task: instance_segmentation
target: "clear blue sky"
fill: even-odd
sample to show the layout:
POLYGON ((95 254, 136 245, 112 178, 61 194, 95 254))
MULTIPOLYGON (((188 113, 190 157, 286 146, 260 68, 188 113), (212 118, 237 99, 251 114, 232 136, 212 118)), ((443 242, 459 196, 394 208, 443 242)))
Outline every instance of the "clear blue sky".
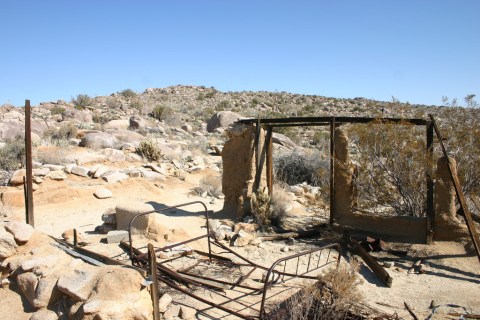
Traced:
POLYGON ((44 101, 68 100, 77 94, 106 95, 128 88, 139 92, 147 88, 183 84, 213 86, 222 91, 260 90, 281 91, 339 97, 364 97, 388 101, 393 95, 402 102, 440 104, 442 96, 457 97, 461 103, 467 94, 480 94, 480 1, 431 0, 325 1, 198 0, 142 1, 102 0, 25 1, 19 0, 0 0, 0 103, 22 105, 27 98, 34 104, 44 101))

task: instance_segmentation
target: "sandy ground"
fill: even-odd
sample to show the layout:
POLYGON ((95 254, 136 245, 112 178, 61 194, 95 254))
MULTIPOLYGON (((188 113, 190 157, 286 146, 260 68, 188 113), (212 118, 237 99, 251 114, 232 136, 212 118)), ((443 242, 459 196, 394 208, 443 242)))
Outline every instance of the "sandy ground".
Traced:
MULTIPOLYGON (((457 305, 463 307, 469 312, 480 314, 480 266, 477 258, 469 247, 463 243, 444 242, 433 245, 407 245, 408 256, 399 256, 378 255, 380 261, 393 261, 395 266, 387 270, 393 278, 393 287, 386 288, 364 264, 359 269, 359 286, 369 306, 379 311, 389 314, 395 313, 407 319, 411 319, 404 307, 404 302, 408 303, 421 319, 426 318, 432 311, 429 307, 433 299, 436 305, 457 305), (407 272, 416 260, 422 260, 427 272, 423 274, 411 274, 407 272)), ((102 223, 101 218, 102 213, 116 205, 133 201, 154 202, 168 206, 197 200, 206 201, 209 210, 219 212, 224 204, 218 199, 211 203, 211 198, 202 198, 191 194, 191 190, 198 184, 205 172, 200 174, 188 175, 185 181, 170 177, 164 182, 156 184, 139 179, 129 179, 125 182, 110 185, 98 180, 84 180, 80 178, 69 178, 69 186, 80 191, 65 201, 53 202, 35 206, 35 219, 36 229, 56 237, 60 236, 66 229, 75 228, 84 233, 87 240, 97 241, 105 236, 91 233, 95 227, 102 223), (100 187, 106 187, 113 192, 113 198, 100 200, 95 198, 92 193, 100 187)), ((281 251, 286 245, 285 241, 265 242, 263 246, 250 246, 238 248, 239 252, 261 264, 267 266, 280 257, 305 250, 315 244, 315 239, 297 241, 288 254, 281 251)), ((171 211, 165 221, 169 228, 182 228, 193 237, 204 232, 203 226, 205 222, 200 212, 202 207, 193 207, 180 210, 171 211)), ((30 311, 14 291, 2 288, 0 292, 0 310, 9 310, 12 319, 28 319, 30 311)), ((295 225, 304 221, 308 224, 318 220, 304 213, 300 210, 296 210, 295 225)), ((12 208, 10 218, 23 219, 24 208, 12 208)), ((445 307, 437 310, 443 312, 450 310, 462 312, 460 308, 445 307)), ((98 250, 110 252, 112 256, 116 255, 115 250, 98 250)), ((192 300, 176 296, 185 303, 192 300)), ((94 245, 90 248, 99 248, 100 245, 94 245)), ((46 183, 42 188, 49 188, 46 183)))

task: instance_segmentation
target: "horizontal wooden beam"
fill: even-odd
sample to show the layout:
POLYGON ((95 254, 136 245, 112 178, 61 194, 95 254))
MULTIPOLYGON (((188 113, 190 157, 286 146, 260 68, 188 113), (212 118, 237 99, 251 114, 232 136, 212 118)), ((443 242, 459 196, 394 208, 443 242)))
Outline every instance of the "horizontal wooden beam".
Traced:
MULTIPOLYGON (((237 122, 247 124, 255 124, 259 119, 262 125, 269 125, 273 126, 283 124, 295 124, 299 125, 308 123, 310 125, 325 125, 325 123, 330 123, 334 117, 289 117, 287 118, 258 119, 250 118, 246 119, 242 119, 237 122)), ((336 123, 369 123, 375 121, 385 123, 411 124, 416 125, 427 125, 429 121, 428 120, 411 118, 393 118, 371 117, 350 117, 343 116, 335 118, 336 123)))

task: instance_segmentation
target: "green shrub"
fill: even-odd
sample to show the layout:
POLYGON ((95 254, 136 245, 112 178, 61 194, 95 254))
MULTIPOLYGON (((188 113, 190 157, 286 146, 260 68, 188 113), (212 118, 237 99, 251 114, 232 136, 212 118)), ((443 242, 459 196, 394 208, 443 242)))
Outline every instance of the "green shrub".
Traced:
POLYGON ((72 98, 71 102, 74 103, 75 107, 78 108, 82 109, 92 104, 93 103, 93 99, 89 96, 86 94, 78 94, 76 98, 72 98))
POLYGON ((56 106, 50 109, 50 111, 51 115, 62 114, 66 109, 62 107, 56 106))
POLYGON ((152 141, 142 141, 136 149, 136 153, 151 162, 160 160, 162 158, 162 154, 161 151, 156 144, 152 141))
POLYGON ((167 107, 169 106, 161 105, 157 105, 152 111, 151 116, 158 120, 165 120, 167 116, 171 114, 172 112, 171 108, 167 107))
POLYGON ((131 89, 126 89, 119 92, 119 94, 123 96, 123 97, 128 99, 136 97, 137 94, 131 89))
POLYGON ((8 171, 11 171, 19 169, 25 166, 25 157, 26 159, 25 150, 24 137, 18 135, 15 139, 7 140, 5 146, 0 149, 0 169, 8 171))
POLYGON ((300 154, 296 152, 285 154, 279 156, 274 159, 274 166, 276 178, 280 181, 287 183, 289 185, 294 185, 306 182, 309 184, 316 186, 320 186, 326 182, 319 173, 325 171, 321 168, 328 168, 328 163, 321 160, 314 154, 310 155, 300 154))
POLYGON ((130 108, 136 109, 136 110, 140 111, 142 110, 144 105, 142 101, 138 99, 136 99, 130 102, 130 108))

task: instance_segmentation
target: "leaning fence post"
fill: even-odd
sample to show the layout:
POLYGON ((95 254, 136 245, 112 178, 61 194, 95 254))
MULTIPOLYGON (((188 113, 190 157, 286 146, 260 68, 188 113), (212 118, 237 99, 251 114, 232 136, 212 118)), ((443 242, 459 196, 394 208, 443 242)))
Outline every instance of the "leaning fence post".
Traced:
POLYGON ((153 305, 153 320, 160 320, 159 311, 158 285, 157 270, 157 265, 155 252, 152 244, 150 242, 148 245, 149 274, 150 279, 151 277, 152 283, 150 287, 151 291, 151 297, 153 305))

